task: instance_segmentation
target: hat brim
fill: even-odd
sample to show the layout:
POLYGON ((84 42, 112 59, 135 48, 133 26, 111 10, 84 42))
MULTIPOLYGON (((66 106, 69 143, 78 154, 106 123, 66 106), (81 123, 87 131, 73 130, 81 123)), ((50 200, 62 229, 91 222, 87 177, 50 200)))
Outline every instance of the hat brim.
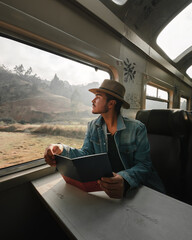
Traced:
POLYGON ((123 102, 122 107, 126 109, 129 109, 130 108, 130 104, 127 102, 122 98, 118 95, 112 92, 105 89, 95 88, 91 89, 89 89, 89 91, 95 94, 98 92, 103 92, 113 96, 123 102))

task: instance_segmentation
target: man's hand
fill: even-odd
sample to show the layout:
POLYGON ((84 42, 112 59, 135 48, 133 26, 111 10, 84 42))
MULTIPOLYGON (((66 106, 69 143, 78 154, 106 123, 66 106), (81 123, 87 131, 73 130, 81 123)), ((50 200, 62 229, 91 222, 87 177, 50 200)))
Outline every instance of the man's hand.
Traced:
POLYGON ((56 163, 54 154, 59 154, 57 155, 61 154, 62 150, 63 152, 63 148, 62 144, 52 144, 48 146, 45 151, 44 156, 45 161, 51 166, 56 166, 56 163))
POLYGON ((111 198, 116 198, 118 199, 123 198, 124 192, 124 179, 119 175, 115 173, 113 173, 113 177, 107 178, 106 177, 102 177, 100 181, 99 179, 98 182, 99 183, 102 190, 111 198))

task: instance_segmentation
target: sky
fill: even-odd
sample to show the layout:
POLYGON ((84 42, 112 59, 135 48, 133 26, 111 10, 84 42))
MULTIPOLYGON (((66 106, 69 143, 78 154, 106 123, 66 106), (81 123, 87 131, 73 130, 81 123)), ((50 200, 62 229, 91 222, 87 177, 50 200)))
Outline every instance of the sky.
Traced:
POLYGON ((40 78, 45 79, 51 81, 56 73, 60 80, 68 81, 72 85, 84 84, 85 85, 92 82, 96 81, 100 83, 105 79, 110 77, 108 73, 100 70, 97 71, 93 68, 88 66, 50 53, 12 40, 0 37, 0 66, 5 65, 8 69, 13 71, 14 67, 23 64, 25 70, 31 67, 33 71, 32 74, 37 74, 40 78))

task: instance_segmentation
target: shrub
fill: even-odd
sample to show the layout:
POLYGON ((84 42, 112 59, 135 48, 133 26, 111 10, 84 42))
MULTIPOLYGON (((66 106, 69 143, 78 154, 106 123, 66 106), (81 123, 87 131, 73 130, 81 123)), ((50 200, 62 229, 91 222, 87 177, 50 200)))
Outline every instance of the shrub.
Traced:
POLYGON ((2 118, 1 117, 0 122, 4 122, 6 124, 13 124, 17 122, 12 118, 2 118))

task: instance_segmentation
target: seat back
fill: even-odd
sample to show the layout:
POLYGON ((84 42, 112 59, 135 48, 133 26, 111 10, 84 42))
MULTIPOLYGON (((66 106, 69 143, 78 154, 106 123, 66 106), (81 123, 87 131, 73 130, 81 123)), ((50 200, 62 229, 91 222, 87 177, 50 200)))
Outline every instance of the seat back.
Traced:
POLYGON ((145 124, 147 129, 149 142, 151 147, 151 158, 154 166, 163 182, 166 189, 167 194, 175 198, 182 200, 183 196, 183 186, 184 182, 183 177, 183 163, 182 159, 183 149, 183 144, 182 142, 185 137, 187 131, 186 124, 187 119, 186 112, 182 110, 165 110, 159 109, 157 110, 142 110, 137 112, 136 118, 145 124))
POLYGON ((188 117, 188 123, 189 127, 188 136, 187 153, 187 160, 186 171, 185 186, 186 202, 187 202, 192 205, 192 112, 189 112, 187 113, 188 117))

